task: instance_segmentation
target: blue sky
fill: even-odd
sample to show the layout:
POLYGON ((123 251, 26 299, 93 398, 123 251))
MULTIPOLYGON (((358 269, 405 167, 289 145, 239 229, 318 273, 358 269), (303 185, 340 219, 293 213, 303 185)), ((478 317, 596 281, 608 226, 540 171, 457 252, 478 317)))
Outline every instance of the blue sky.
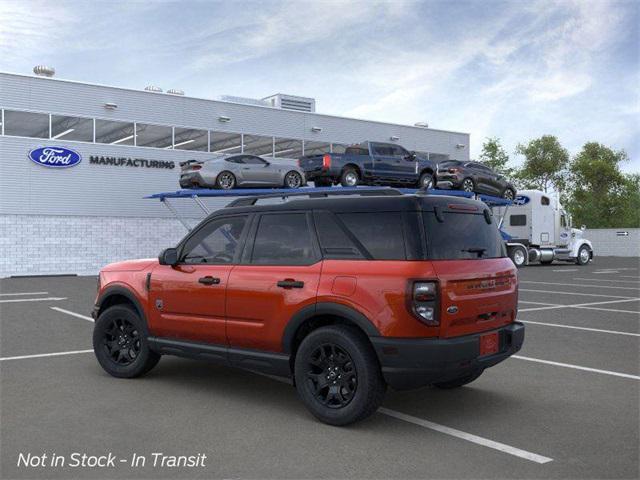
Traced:
POLYGON ((471 155, 476 157, 486 136, 498 136, 512 156, 517 143, 545 134, 554 134, 574 154, 587 141, 597 141, 628 152, 631 159, 623 169, 640 173, 639 31, 640 1, 512 1, 344 2, 318 0, 313 2, 111 1, 55 1, 0 0, 0 70, 28 74, 36 63, 54 65, 60 78, 136 88, 150 84, 186 90, 187 95, 210 98, 225 94, 260 98, 278 92, 315 97, 318 112, 406 124, 425 121, 433 128, 471 132, 471 155))

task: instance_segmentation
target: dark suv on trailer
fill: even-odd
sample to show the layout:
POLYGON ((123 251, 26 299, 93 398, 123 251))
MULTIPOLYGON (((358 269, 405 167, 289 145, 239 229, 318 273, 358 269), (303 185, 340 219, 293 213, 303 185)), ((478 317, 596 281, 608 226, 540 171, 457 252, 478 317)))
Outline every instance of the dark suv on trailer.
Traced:
POLYGON ((520 349, 524 338, 524 326, 517 322, 517 270, 505 254, 505 247, 489 209, 478 201, 448 196, 402 195, 393 189, 375 191, 370 197, 365 189, 327 198, 293 198, 281 204, 256 205, 257 197, 241 199, 207 217, 174 248, 165 249, 158 259, 136 260, 112 264, 100 271, 98 293, 93 315, 96 320, 93 339, 95 353, 101 366, 113 376, 129 378, 143 375, 156 365, 163 354, 180 355, 293 378, 301 400, 316 417, 329 424, 343 425, 368 417, 381 405, 387 384, 399 390, 429 385, 441 388, 455 388, 473 381, 486 369, 502 361, 520 349))
POLYGON ((438 188, 444 189, 449 188, 457 189, 469 192, 473 192, 502 197, 509 200, 514 200, 516 195, 516 188, 505 176, 478 162, 471 161, 467 162, 455 160, 447 160, 439 163, 437 167, 437 171, 436 175, 438 188))

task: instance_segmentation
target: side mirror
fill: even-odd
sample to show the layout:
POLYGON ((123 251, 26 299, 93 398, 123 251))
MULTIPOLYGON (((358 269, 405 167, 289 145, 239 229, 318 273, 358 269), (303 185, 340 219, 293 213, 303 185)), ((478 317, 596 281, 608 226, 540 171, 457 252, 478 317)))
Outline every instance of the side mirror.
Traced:
POLYGON ((410 151, 408 155, 405 156, 405 159, 409 161, 414 161, 416 158, 416 153, 414 151, 410 151))
POLYGON ((160 253, 159 257, 159 261, 160 265, 166 265, 173 266, 177 265, 178 261, 178 253, 176 248, 167 248, 160 253))

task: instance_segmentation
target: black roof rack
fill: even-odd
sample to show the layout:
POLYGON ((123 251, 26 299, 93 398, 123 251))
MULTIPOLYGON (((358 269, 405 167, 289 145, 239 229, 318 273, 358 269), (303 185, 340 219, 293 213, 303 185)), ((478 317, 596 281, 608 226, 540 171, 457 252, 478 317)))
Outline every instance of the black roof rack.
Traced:
POLYGON ((363 196, 402 196, 403 194, 400 190, 389 187, 358 187, 344 188, 308 188, 306 192, 301 189, 294 190, 290 193, 286 192, 274 193, 239 198, 229 203, 226 207, 252 206, 256 204, 259 200, 273 198, 281 198, 298 197, 305 196, 311 198, 319 198, 333 196, 358 195, 363 196))

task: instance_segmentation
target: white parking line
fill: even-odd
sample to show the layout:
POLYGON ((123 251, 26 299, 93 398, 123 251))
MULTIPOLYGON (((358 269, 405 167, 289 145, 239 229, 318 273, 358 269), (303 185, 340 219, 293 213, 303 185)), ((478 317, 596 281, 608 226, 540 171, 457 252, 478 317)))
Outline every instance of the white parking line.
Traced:
POLYGON ((0 296, 16 296, 35 295, 45 295, 49 293, 50 292, 23 292, 19 293, 0 293, 0 296))
POLYGON ((598 271, 592 272, 595 274, 616 274, 620 272, 617 270, 607 270, 605 271, 598 271))
POLYGON ((554 269, 553 272, 570 272, 579 271, 579 269, 554 269))
POLYGON ((0 361, 6 361, 27 359, 47 357, 62 356, 78 354, 93 352, 93 349, 87 350, 79 350, 75 351, 59 352, 40 354, 28 355, 8 357, 4 357, 0 358, 0 361))
POLYGON ((575 306, 577 307, 572 307, 574 308, 591 310, 595 310, 609 312, 620 313, 624 313, 640 315, 640 312, 636 311, 625 310, 617 309, 603 308, 584 306, 575 306))
POLYGON ((640 278, 636 275, 634 276, 626 275, 619 275, 620 278, 632 278, 637 279, 640 278))
POLYGON ((68 298, 64 297, 44 297, 46 298, 42 298, 20 299, 4 299, 0 300, 0 303, 11 303, 26 302, 49 301, 56 301, 65 300, 68 298))
POLYGON ((519 300, 518 303, 522 303, 540 305, 551 306, 555 306, 560 307, 565 305, 551 303, 543 302, 539 302, 529 301, 519 300))
POLYGON ((53 310, 72 316, 86 320, 90 322, 94 322, 94 319, 88 316, 83 315, 67 310, 57 307, 49 307, 53 310))
POLYGON ((631 280, 618 280, 604 279, 606 278, 600 279, 586 278, 574 277, 573 280, 591 281, 596 282, 618 283, 620 283, 635 284, 640 283, 640 280, 633 281, 631 280))
POLYGON ((566 305, 553 305, 542 307, 537 307, 517 310, 520 312, 533 311, 554 309, 563 308, 580 308, 589 309, 610 311, 614 312, 637 313, 639 312, 625 310, 603 309, 592 307, 595 305, 600 305, 616 303, 622 303, 627 302, 636 301, 640 300, 640 298, 625 298, 627 299, 614 300, 598 302, 594 302, 578 304, 566 305))
POLYGON ((624 332, 584 327, 569 325, 549 323, 532 321, 523 320, 519 319, 518 321, 526 324, 530 324, 562 328, 581 330, 593 332, 614 334, 621 335, 629 336, 640 337, 639 333, 624 332))
POLYGON ((383 407, 378 410, 381 413, 395 418, 404 421, 474 443, 486 447, 490 448, 540 464, 544 464, 553 461, 553 459, 501 443, 449 427, 389 409, 383 407))
POLYGON ((525 281, 523 280, 519 283, 536 284, 550 285, 569 286, 589 288, 599 288, 618 289, 632 290, 636 291, 640 290, 640 287, 624 287, 612 286, 590 285, 582 284, 560 283, 549 282, 533 281, 525 281))
POLYGON ((519 288, 519 292, 533 292, 542 293, 559 294, 580 296, 597 297, 613 298, 624 299, 638 299, 635 297, 599 294, 591 293, 566 292, 562 291, 554 291, 531 289, 519 288))
POLYGON ((598 369, 570 364, 563 363, 528 357, 525 357, 517 355, 513 355, 511 358, 545 364, 579 370, 591 372, 632 379, 640 381, 640 376, 617 372, 598 369))

